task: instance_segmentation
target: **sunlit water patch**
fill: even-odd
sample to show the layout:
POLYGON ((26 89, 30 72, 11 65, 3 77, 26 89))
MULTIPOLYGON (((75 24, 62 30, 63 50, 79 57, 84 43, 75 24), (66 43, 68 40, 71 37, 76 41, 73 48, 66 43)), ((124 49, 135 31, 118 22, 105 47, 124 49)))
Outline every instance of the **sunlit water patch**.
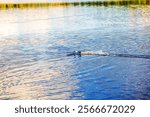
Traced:
POLYGON ((150 12, 149 7, 96 7, 92 6, 90 7, 87 6, 83 7, 61 7, 49 8, 27 9, 3 10, 0 11, 0 76, 0 99, 150 99, 150 60, 139 58, 124 58, 92 56, 66 56, 68 52, 71 52, 75 50, 86 51, 94 51, 92 52, 101 51, 111 53, 133 54, 146 55, 150 55, 150 12))

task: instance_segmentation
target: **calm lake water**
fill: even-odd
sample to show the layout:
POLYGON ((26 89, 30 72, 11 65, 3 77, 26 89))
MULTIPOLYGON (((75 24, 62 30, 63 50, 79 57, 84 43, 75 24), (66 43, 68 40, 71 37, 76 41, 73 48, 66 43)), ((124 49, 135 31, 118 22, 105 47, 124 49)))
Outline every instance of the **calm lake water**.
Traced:
POLYGON ((113 6, 105 7, 101 6, 97 7, 92 6, 76 7, 71 6, 69 7, 37 8, 35 9, 18 9, 0 10, 0 99, 150 99, 150 59, 132 58, 105 57, 90 55, 78 57, 70 56, 66 56, 67 53, 75 50, 88 51, 101 51, 111 53, 150 55, 150 8, 138 6, 137 7, 113 6))

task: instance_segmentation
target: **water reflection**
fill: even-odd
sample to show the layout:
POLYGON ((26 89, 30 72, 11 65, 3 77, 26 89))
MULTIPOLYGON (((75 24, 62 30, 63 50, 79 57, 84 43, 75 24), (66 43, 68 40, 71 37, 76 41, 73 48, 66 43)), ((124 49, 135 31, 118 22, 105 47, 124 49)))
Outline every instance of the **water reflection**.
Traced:
MULTIPOLYGON (((47 19, 49 16, 48 10, 44 9, 37 9, 39 10, 23 11, 25 10, 19 11, 17 10, 16 12, 12 11, 7 11, 1 20, 1 27, 3 24, 5 28, 1 28, 1 32, 2 32, 0 41, 1 45, 1 68, 0 73, 1 73, 0 77, 1 81, 1 99, 59 99, 68 99, 71 95, 71 91, 77 88, 75 85, 77 81, 72 79, 69 74, 74 71, 68 69, 67 65, 72 66, 68 59, 52 56, 50 52, 56 51, 51 49, 51 46, 64 46, 65 42, 62 38, 55 40, 52 39, 53 36, 47 34, 51 29, 51 20, 43 20, 45 21, 38 20, 41 17, 33 14, 42 14, 42 18, 47 19), (12 18, 10 22, 9 19, 6 24, 2 23, 7 19, 7 17, 12 18), (37 20, 37 21, 32 22, 30 21, 37 20), (8 16, 4 17, 7 13, 8 16), (60 61, 62 58, 63 62, 60 61), (12 31, 9 29, 12 28, 12 31), (22 15, 20 18, 20 14, 22 15)), ((63 16, 63 9, 58 8, 59 14, 57 12, 57 16, 63 16)), ((56 9, 50 9, 53 18, 56 14, 56 9)), ((60 23, 63 25, 60 19, 60 23)))
POLYGON ((76 57, 67 57, 65 53, 77 50, 89 50, 96 51, 103 50, 104 52, 138 54, 150 54, 150 34, 149 32, 150 28, 149 23, 150 25, 150 12, 148 7, 90 7, 57 7, 53 8, 24 9, 6 10, 0 10, 0 28, 0 41, 0 99, 150 99, 150 94, 149 85, 150 81, 149 66, 149 60, 120 58, 104 57, 90 56, 76 57))
MULTIPOLYGON (((5 71, 2 73, 1 74, 1 99, 8 99, 6 98, 15 99, 69 99, 69 98, 71 95, 71 91, 78 87, 75 86, 76 82, 77 81, 72 80, 70 76, 68 75, 66 76, 65 70, 68 71, 67 68, 66 68, 60 63, 54 62, 60 67, 54 68, 53 69, 54 65, 50 64, 50 62, 46 61, 38 61, 35 63, 31 63, 33 62, 21 66, 21 68, 17 65, 13 68, 9 70, 5 71)), ((68 62, 66 61, 65 61, 66 63, 68 62)))

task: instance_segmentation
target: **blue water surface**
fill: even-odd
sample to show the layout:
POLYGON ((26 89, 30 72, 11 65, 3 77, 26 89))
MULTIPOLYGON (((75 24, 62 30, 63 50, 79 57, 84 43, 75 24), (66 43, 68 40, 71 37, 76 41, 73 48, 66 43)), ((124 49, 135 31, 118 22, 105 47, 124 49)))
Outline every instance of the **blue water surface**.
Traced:
POLYGON ((100 51, 117 54, 129 54, 150 55, 150 10, 148 6, 138 6, 134 7, 120 6, 111 6, 107 7, 101 6, 97 7, 91 6, 77 7, 72 6, 68 7, 39 8, 33 9, 17 9, 1 10, 0 13, 0 78, 0 99, 68 99, 107 100, 105 99, 112 100, 125 99, 129 100, 150 99, 150 60, 141 58, 131 58, 98 56, 94 55, 84 55, 80 57, 76 56, 66 56, 67 53, 77 50, 84 51, 90 51, 95 52, 100 51))

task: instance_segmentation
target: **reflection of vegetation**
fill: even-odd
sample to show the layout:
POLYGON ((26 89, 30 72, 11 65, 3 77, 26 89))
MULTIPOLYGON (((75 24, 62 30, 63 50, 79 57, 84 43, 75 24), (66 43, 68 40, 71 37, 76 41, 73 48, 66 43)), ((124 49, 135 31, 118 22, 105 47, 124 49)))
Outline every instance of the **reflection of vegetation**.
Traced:
POLYGON ((20 3, 4 4, 0 4, 0 8, 2 9, 13 8, 28 8, 43 7, 47 7, 52 6, 50 7, 61 6, 67 6, 71 5, 76 6, 105 6, 116 5, 120 6, 118 5, 150 5, 150 0, 111 0, 107 1, 95 1, 79 2, 69 2, 53 3, 22 3, 18 4, 20 3))

